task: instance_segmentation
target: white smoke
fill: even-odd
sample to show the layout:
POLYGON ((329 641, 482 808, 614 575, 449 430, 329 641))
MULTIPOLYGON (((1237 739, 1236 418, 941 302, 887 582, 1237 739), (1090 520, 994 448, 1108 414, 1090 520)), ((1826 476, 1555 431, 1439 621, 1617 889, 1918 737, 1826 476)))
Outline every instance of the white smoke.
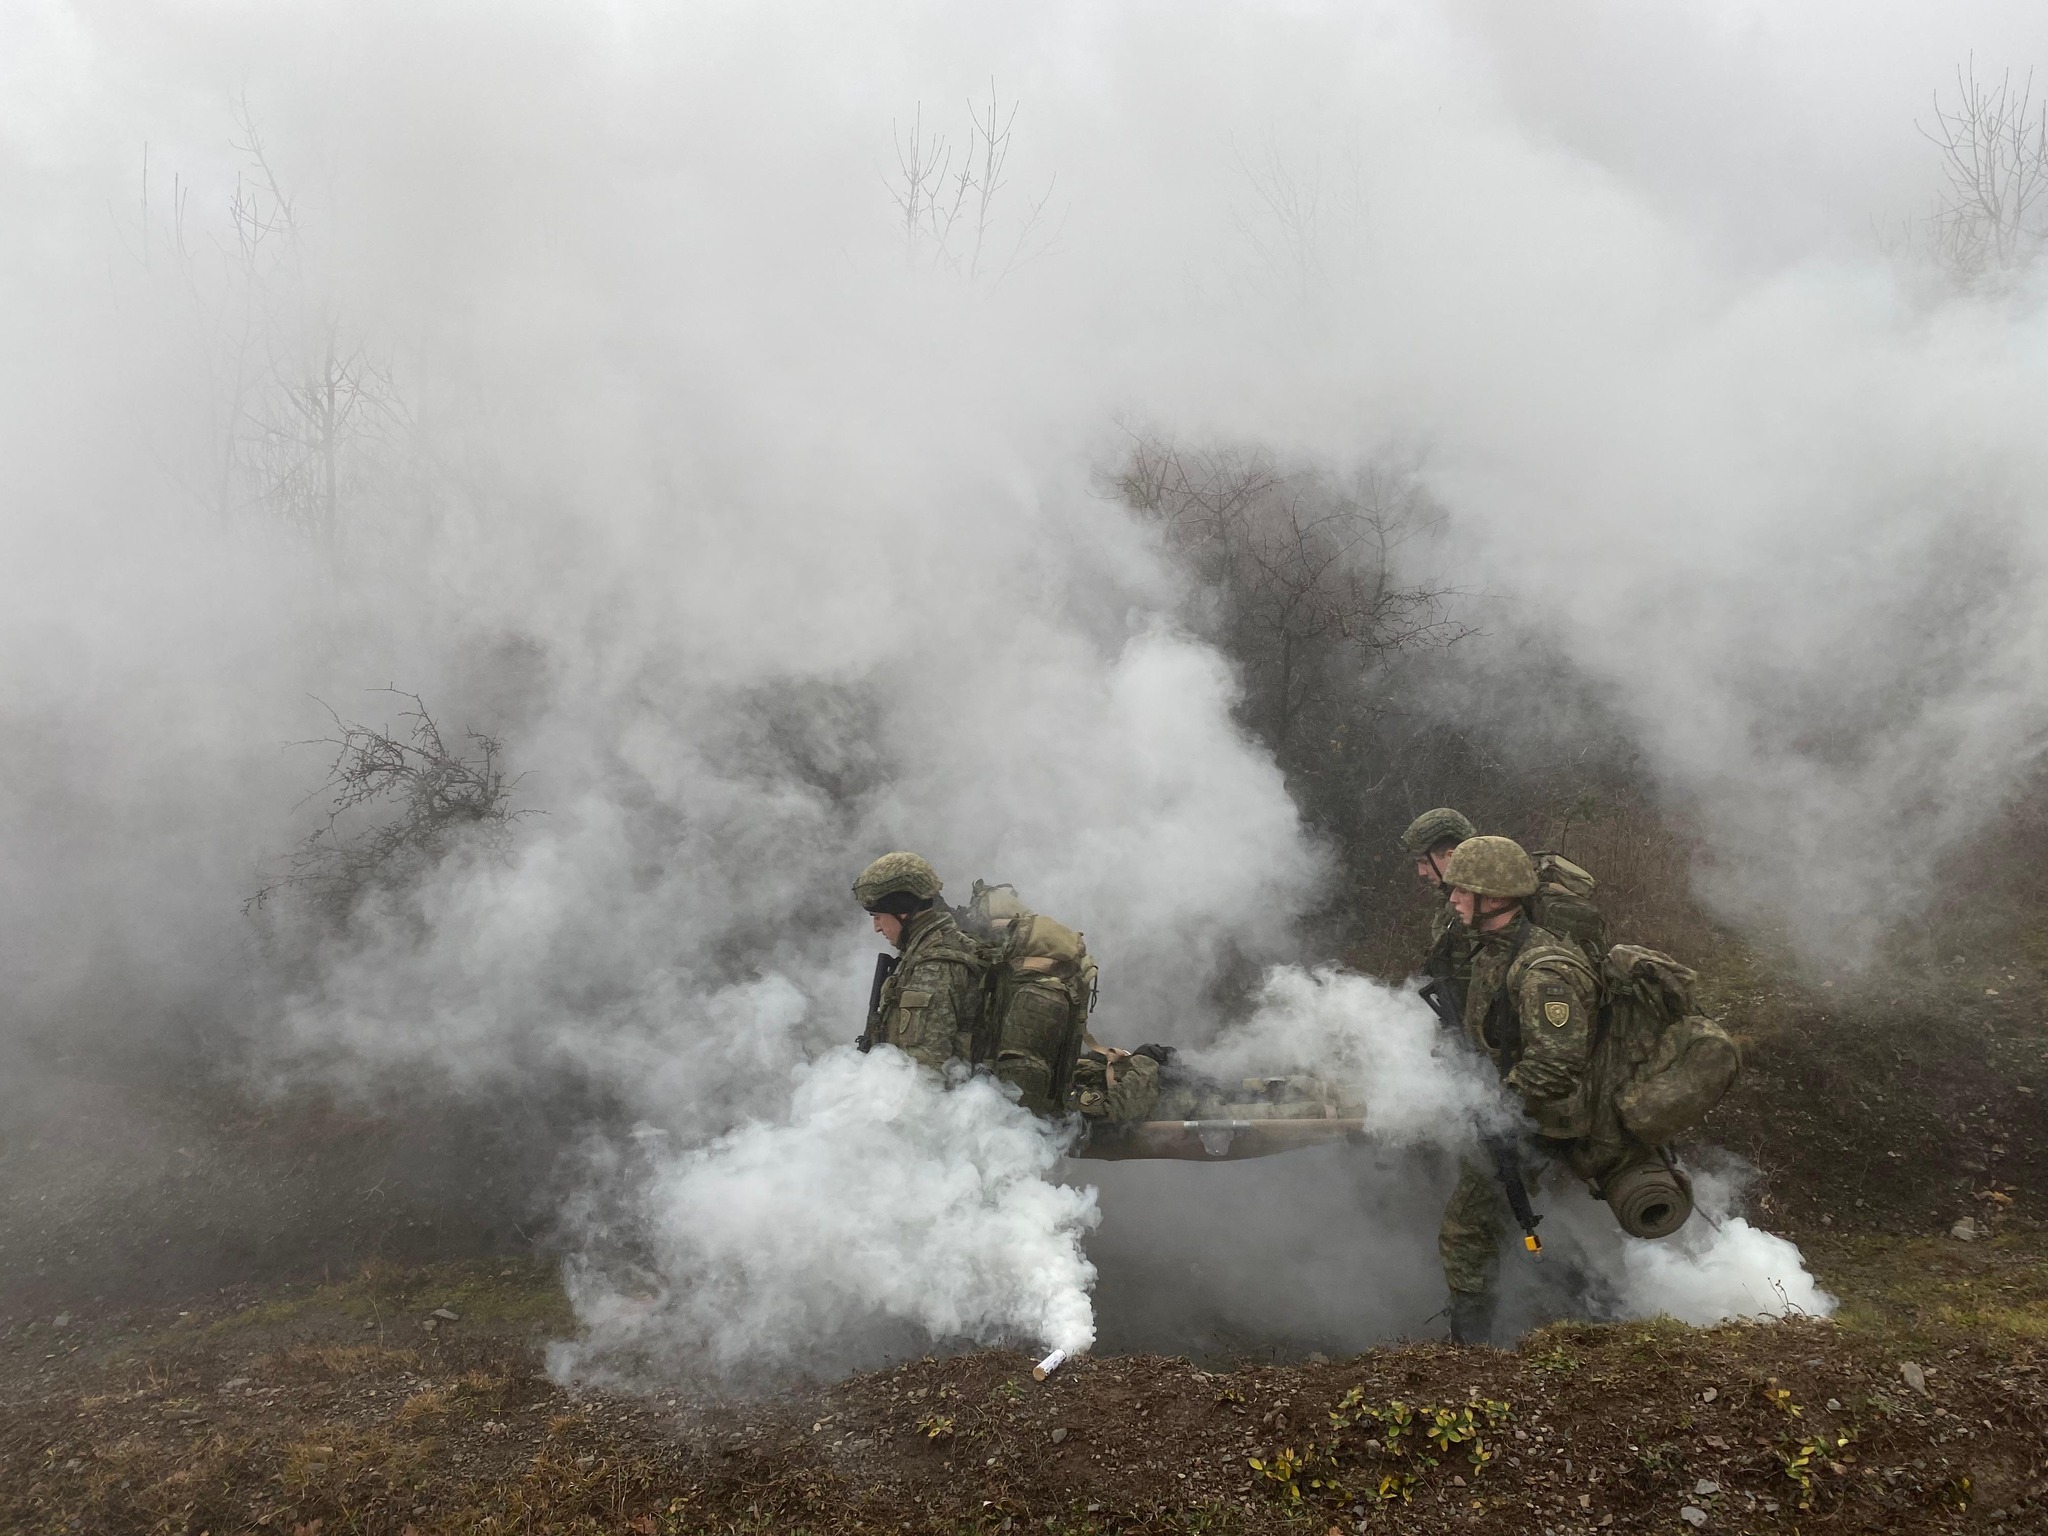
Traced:
POLYGON ((636 1289, 587 1259, 571 1266, 569 1289, 585 1334, 551 1350, 550 1368, 571 1378, 690 1371, 740 1379, 880 1363, 859 1349, 892 1338, 892 1325, 913 1324, 912 1348, 936 1339, 1032 1343, 1078 1353, 1096 1339, 1089 1292, 1096 1275, 1080 1244, 1098 1219, 1094 1191, 1055 1184, 1046 1177, 1060 1156, 1060 1134, 982 1076, 950 1087, 896 1051, 841 1048, 801 1071, 786 1117, 742 1126, 703 1148, 653 1154, 631 1196, 624 1232, 585 1229, 580 1236, 602 1250, 624 1239, 644 1255, 636 1289))
POLYGON ((1629 1318, 1669 1317, 1699 1327, 1733 1319, 1832 1315, 1837 1302, 1815 1282, 1797 1245, 1753 1226, 1739 1213, 1743 1177, 1717 1158, 1690 1168, 1697 1208, 1687 1223, 1671 1236, 1653 1241, 1633 1238, 1621 1231, 1604 1204, 1575 1196, 1572 1188, 1553 1192, 1543 1230, 1546 1246, 1570 1255, 1599 1281, 1607 1315, 1629 1318))
MULTIPOLYGON (((1316 1074, 1338 1085, 1363 1111, 1369 1138, 1387 1147, 1447 1150, 1487 1163, 1479 1135, 1512 1129, 1519 1120, 1489 1063, 1454 1041, 1413 993, 1340 971, 1277 967, 1268 973, 1249 1019, 1226 1030, 1210 1048, 1191 1054, 1191 1064, 1220 1077, 1285 1072, 1316 1074)), ((1743 1180, 1717 1159, 1693 1172, 1697 1210, 1687 1224, 1669 1238, 1652 1241, 1627 1237, 1609 1212, 1559 1165, 1534 1190, 1552 1257, 1568 1254, 1597 1304, 1613 1316, 1668 1316, 1693 1324, 1793 1313, 1827 1316, 1835 1303, 1815 1283, 1796 1244, 1753 1227, 1737 1213, 1743 1180)))
POLYGON ((1189 1054, 1189 1065, 1226 1081, 1247 1076, 1298 1073, 1328 1079, 1361 1108, 1369 1137, 1392 1146, 1458 1147, 1469 1144, 1480 1129, 1505 1123, 1506 1116, 1493 1069, 1474 1052, 1461 1048, 1414 992, 1336 969, 1281 966, 1267 972, 1249 1017, 1227 1029, 1212 1045, 1189 1054))
MULTIPOLYGON (((1217 979, 1281 958, 1324 873, 1274 768, 1233 723, 1230 669, 1172 625, 1186 595, 1150 532, 1095 488, 1125 418, 1349 465, 1391 442, 1419 446, 1457 537, 1460 584, 1608 685, 1668 790, 1705 817, 1720 902, 1832 952, 1924 898, 1922 875, 2038 763, 2048 710, 2041 288, 1957 294, 1866 238, 1933 182, 1911 120, 1948 64, 1991 37, 2022 67, 2048 52, 2034 7, 1971 4, 1902 18, 1858 8, 1596 7, 1581 31, 1492 3, 996 7, 772 0, 669 6, 354 4, 85 7, 31 0, 0 12, 0 290, 7 319, 0 359, 0 888, 9 1055, 29 1036, 73 1043, 228 1019, 272 1070, 371 1091, 394 1078, 478 1095, 575 1079, 667 1133, 680 1163, 618 1165, 629 1204, 649 1176, 691 1203, 763 1138, 815 1136, 792 1107, 857 1026, 870 945, 845 886, 876 852, 918 847, 949 879, 1006 878, 1086 933, 1105 966, 1104 1029, 1125 1042, 1209 1036, 1217 979), (502 859, 462 857, 282 979, 251 959, 238 903, 297 834, 318 755, 280 753, 387 680, 423 692, 451 727, 501 731, 535 817, 502 859), (997 283, 906 243, 889 190, 901 128, 984 89, 992 73, 1020 100, 1014 188, 1058 187, 1034 258, 997 283), (230 449, 268 452, 306 374, 339 358, 382 410, 340 445, 334 527, 309 530, 230 449), (291 220, 231 218, 261 192, 272 169, 291 194, 291 220)), ((1291 1019, 1340 1050, 1389 1133, 1424 1139, 1468 1112, 1467 1084, 1431 1073, 1411 1005, 1295 972, 1234 1061, 1265 1073, 1291 1019)), ((839 1304, 786 1292, 785 1357, 870 1314, 939 1327, 863 1283, 839 1304)), ((964 1256, 963 1329, 1052 1328, 964 1256)), ((738 1248, 690 1249, 659 1202, 641 1207, 677 1274, 731 1275, 738 1248)))

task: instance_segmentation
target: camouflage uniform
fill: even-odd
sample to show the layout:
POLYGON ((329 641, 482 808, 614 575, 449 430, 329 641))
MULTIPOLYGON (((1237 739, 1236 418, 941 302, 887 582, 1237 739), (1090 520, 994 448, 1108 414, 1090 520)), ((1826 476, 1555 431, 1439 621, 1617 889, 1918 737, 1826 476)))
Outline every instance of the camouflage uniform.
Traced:
POLYGON ((879 991, 865 1040, 892 1043, 934 1070, 954 1058, 986 1069, 1016 1090, 1025 1109, 1046 1117, 1074 1109, 1092 1118, 1143 1119, 1156 1096, 1158 1062, 1098 1051, 1076 1063, 1096 970, 1080 934, 1023 907, 1013 887, 975 883, 971 905, 955 910, 937 900, 943 886, 930 864, 917 855, 898 852, 877 859, 856 881, 853 894, 869 911, 896 912, 904 921, 899 962, 879 991))
POLYGON ((936 906, 907 919, 898 967, 882 987, 867 1038, 897 1046, 925 1066, 941 1070, 949 1059, 971 1059, 972 1035, 982 998, 981 959, 973 943, 961 934, 949 910, 936 906))
POLYGON ((1160 1097, 1161 1065, 1152 1055, 1112 1051, 1091 1042, 1074 1066, 1068 1098, 1069 1107, 1089 1119, 1115 1123, 1142 1121, 1151 1117, 1160 1097))
MULTIPOLYGON (((1467 1040, 1487 1055, 1522 1102, 1546 1151, 1562 1152, 1591 1128, 1586 1084, 1598 1001, 1598 981, 1578 946, 1525 922, 1504 934, 1482 936, 1473 948, 1469 985, 1461 992, 1467 1040)), ((1495 1166, 1467 1156, 1440 1228, 1438 1249, 1451 1292, 1482 1296, 1492 1292, 1508 1215, 1495 1166)), ((1539 1168, 1528 1166, 1523 1178, 1531 1180, 1539 1168)))
MULTIPOLYGON (((1469 936, 1444 899, 1432 916, 1429 956, 1424 972, 1454 985, 1454 995, 1461 995, 1470 966, 1469 936)), ((1455 808, 1439 807, 1420 814, 1403 831, 1399 845, 1415 861, 1445 845, 1455 846, 1477 835, 1473 822, 1455 808)), ((1447 898, 1447 890, 1440 888, 1440 894, 1447 898)))
MULTIPOLYGON (((1494 1063, 1504 1085, 1520 1099, 1541 1148, 1562 1154, 1591 1130, 1589 1073, 1599 998, 1599 981, 1582 946, 1530 923, 1526 907, 1537 894, 1537 871, 1526 853, 1508 839, 1488 837, 1463 842, 1446 875, 1446 884, 1524 902, 1524 912, 1504 931, 1466 934, 1461 947, 1451 946, 1443 929, 1431 955, 1432 972, 1456 1003, 1465 1040, 1494 1063)), ((1439 1230, 1439 1251, 1452 1299, 1453 1333, 1459 1337, 1482 1336, 1490 1326, 1492 1297, 1507 1216, 1497 1168, 1470 1157, 1461 1160, 1460 1175, 1439 1230)))

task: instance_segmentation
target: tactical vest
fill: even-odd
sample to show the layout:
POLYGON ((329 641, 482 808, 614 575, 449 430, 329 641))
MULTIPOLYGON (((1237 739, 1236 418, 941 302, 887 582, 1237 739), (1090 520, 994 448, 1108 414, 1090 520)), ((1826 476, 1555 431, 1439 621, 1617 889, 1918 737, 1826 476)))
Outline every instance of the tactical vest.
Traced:
MULTIPOLYGON (((1503 1079, 1512 1071, 1521 1054, 1523 1040, 1521 1017, 1515 1002, 1516 993, 1531 966, 1551 955, 1562 955, 1583 964, 1579 949, 1525 917, 1519 924, 1514 938, 1515 952, 1480 1024, 1481 1039, 1473 1043, 1485 1049, 1503 1079)), ((1462 1018, 1472 977, 1469 959, 1461 974, 1438 976, 1462 1018)), ((1596 994, 1599 975, 1595 970, 1596 994)))
MULTIPOLYGON (((971 1008, 978 1008, 985 990, 978 984, 985 973, 986 957, 981 946, 952 923, 933 920, 914 931, 900 956, 879 955, 866 1029, 856 1042, 863 1052, 884 1039, 886 1025, 901 1008, 917 1009, 924 1002, 905 988, 905 977, 914 966, 934 961, 956 965, 968 972, 975 982, 962 990, 971 1008)), ((956 1032, 956 1054, 963 1054, 979 1017, 971 1017, 957 1021, 962 1028, 956 1032)), ((942 918, 947 909, 939 908, 942 918)))

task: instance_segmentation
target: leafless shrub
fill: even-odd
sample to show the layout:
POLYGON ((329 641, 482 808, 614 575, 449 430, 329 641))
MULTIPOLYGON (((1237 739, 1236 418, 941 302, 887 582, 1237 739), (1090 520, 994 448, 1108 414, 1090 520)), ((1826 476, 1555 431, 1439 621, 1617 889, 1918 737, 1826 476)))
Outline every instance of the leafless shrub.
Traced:
POLYGON ((888 186, 900 218, 907 259, 914 265, 952 270, 971 280, 999 284, 1019 267, 1047 253, 1056 243, 1059 230, 1047 228, 1047 213, 1058 182, 1054 175, 1036 197, 1026 196, 1014 217, 1009 212, 1016 200, 1005 198, 1019 104, 1003 105, 993 81, 986 102, 969 101, 966 138, 961 144, 924 127, 920 104, 907 134, 896 129, 897 171, 888 186))
POLYGON ((1976 77, 1973 59, 1957 71, 1955 100, 1934 96, 1932 126, 1916 125, 1940 151, 1945 191, 1929 223, 1942 261, 1964 279, 1982 279, 2015 270, 2038 256, 2048 235, 2043 198, 2048 192, 2048 103, 2034 101, 2032 71, 2016 84, 2009 70, 1993 85, 1976 77))
POLYGON ((1447 646, 1473 632, 1450 611, 1455 588, 1424 579, 1404 579, 1396 558, 1404 547, 1434 529, 1443 517, 1410 473, 1373 464, 1339 481, 1310 468, 1286 468, 1265 452, 1235 448, 1187 449, 1168 441, 1139 437, 1126 461, 1117 486, 1126 503, 1162 524, 1170 545, 1185 558, 1210 597, 1213 635, 1240 664, 1247 683, 1247 721, 1288 762, 1307 721, 1353 693, 1359 676, 1395 652, 1447 646))
POLYGON ((322 301, 308 272, 308 243, 297 202, 281 181, 247 101, 235 103, 239 135, 230 145, 242 160, 224 210, 226 225, 208 234, 192 207, 189 187, 174 173, 167 212, 152 213, 149 158, 144 154, 141 258, 145 267, 175 275, 195 327, 195 344, 207 376, 205 399, 211 439, 203 482, 192 489, 226 517, 257 517, 330 549, 347 534, 347 506, 385 477, 392 451, 411 425, 411 414, 392 369, 322 301))
POLYGON ((345 919, 368 889, 401 886, 437 864, 459 845, 501 855, 513 823, 535 812, 510 808, 513 793, 523 776, 508 776, 502 763, 503 745, 495 736, 466 731, 467 750, 452 750, 419 696, 392 688, 381 690, 412 706, 400 712, 401 728, 373 727, 345 720, 329 708, 338 734, 305 744, 331 747, 336 752, 326 780, 307 800, 326 798, 325 821, 291 854, 285 874, 250 897, 246 906, 253 911, 287 890, 300 893, 331 919, 345 919))

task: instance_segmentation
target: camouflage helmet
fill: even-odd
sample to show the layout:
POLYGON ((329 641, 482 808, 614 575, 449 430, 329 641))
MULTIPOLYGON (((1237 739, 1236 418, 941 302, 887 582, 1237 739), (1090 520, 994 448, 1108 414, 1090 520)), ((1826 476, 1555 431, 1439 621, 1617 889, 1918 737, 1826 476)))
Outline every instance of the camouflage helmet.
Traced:
POLYGON ((861 874, 852 887, 853 893, 862 907, 873 910, 877 903, 894 894, 906 894, 922 901, 935 898, 942 889, 942 882, 929 862, 915 853, 899 851, 886 854, 871 863, 861 874))
POLYGON ((1476 835, 1476 826, 1460 812, 1448 807, 1438 807, 1425 812, 1411 822, 1401 836, 1401 845, 1406 852, 1417 857, 1444 843, 1461 843, 1476 835))
POLYGON ((1532 858, 1517 842, 1500 836, 1475 836, 1460 843, 1443 872, 1443 884, 1481 895, 1522 899, 1535 895, 1539 883, 1532 858))

